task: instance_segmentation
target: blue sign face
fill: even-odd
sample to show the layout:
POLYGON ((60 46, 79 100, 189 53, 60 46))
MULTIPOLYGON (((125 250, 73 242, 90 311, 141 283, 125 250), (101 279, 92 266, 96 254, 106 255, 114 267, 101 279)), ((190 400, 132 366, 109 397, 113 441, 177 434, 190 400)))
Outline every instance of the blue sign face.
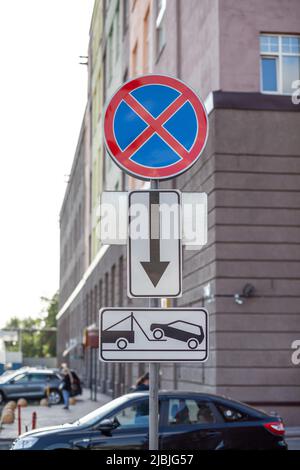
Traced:
POLYGON ((185 171, 196 161, 205 143, 207 132, 207 119, 205 111, 198 97, 183 83, 169 77, 161 76, 145 76, 125 84, 112 99, 106 111, 104 131, 106 143, 108 150, 119 166, 138 177, 150 179, 155 178, 160 179, 169 178, 185 171))

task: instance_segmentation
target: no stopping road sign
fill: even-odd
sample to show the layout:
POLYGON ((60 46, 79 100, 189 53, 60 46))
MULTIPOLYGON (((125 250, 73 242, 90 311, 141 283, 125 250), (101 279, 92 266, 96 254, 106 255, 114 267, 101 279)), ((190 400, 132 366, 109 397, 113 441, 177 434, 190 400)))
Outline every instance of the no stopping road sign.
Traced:
POLYGON ((147 75, 132 80, 124 84, 113 96, 106 109, 104 123, 104 133, 106 148, 118 166, 126 172, 141 179, 156 179, 161 180, 174 177, 188 170, 198 159, 205 146, 208 132, 208 121, 206 111, 200 99, 192 89, 179 80, 167 76, 155 75, 147 75))

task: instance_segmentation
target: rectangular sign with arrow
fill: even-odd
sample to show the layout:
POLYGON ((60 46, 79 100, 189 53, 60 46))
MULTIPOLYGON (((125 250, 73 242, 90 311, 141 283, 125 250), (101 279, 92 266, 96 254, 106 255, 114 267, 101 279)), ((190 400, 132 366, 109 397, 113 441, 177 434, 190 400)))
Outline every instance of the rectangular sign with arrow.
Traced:
POLYGON ((133 297, 178 297, 182 295, 181 262, 182 255, 181 250, 181 193, 174 190, 143 190, 129 192, 129 225, 128 248, 128 296, 133 297))
POLYGON ((205 362, 208 357, 208 315, 206 309, 188 309, 180 308, 176 309, 144 308, 125 309, 119 308, 105 308, 100 311, 99 325, 100 337, 99 353, 101 361, 140 362, 150 361, 155 362, 194 362, 205 362))

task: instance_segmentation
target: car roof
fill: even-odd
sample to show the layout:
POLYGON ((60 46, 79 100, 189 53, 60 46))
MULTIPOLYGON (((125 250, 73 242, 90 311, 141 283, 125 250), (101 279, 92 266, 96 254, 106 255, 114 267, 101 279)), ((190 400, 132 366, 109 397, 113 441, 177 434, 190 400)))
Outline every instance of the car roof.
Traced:
MULTIPOLYGON (((222 398, 218 395, 201 392, 186 390, 160 390, 158 395, 179 395, 177 396, 185 395, 202 396, 215 398, 218 397, 222 398)), ((146 390, 145 391, 141 391, 135 392, 134 393, 142 395, 148 395, 150 391, 146 390)), ((221 397, 223 398, 225 398, 225 397, 221 397)))
MULTIPOLYGON (((159 390, 159 397, 177 397, 193 398, 209 400, 216 401, 221 404, 225 404, 228 406, 232 405, 233 407, 237 407, 242 408, 250 414, 258 416, 268 416, 268 414, 261 410, 253 407, 252 406, 226 396, 208 393, 194 391, 184 390, 159 390)), ((149 391, 134 391, 130 393, 129 392, 128 397, 133 395, 142 397, 149 395, 149 391)))
MULTIPOLYGON (((51 374, 55 374, 55 372, 53 370, 49 369, 29 367, 25 369, 20 369, 19 372, 22 373, 32 373, 51 374)), ((18 370, 16 370, 16 373, 18 373, 18 370)))

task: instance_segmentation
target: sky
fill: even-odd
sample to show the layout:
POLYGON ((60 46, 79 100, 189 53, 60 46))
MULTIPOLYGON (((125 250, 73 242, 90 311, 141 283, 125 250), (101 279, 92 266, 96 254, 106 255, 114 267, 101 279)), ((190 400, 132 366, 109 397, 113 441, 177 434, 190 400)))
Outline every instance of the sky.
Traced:
POLYGON ((20 0, 8 1, 0 0, 0 155, 1 161, 0 184, 0 209, 1 213, 0 240, 0 328, 13 316, 37 316, 42 309, 41 296, 52 297, 59 287, 59 213, 75 150, 87 98, 87 67, 79 64, 79 55, 87 55, 89 29, 94 0, 20 0))

